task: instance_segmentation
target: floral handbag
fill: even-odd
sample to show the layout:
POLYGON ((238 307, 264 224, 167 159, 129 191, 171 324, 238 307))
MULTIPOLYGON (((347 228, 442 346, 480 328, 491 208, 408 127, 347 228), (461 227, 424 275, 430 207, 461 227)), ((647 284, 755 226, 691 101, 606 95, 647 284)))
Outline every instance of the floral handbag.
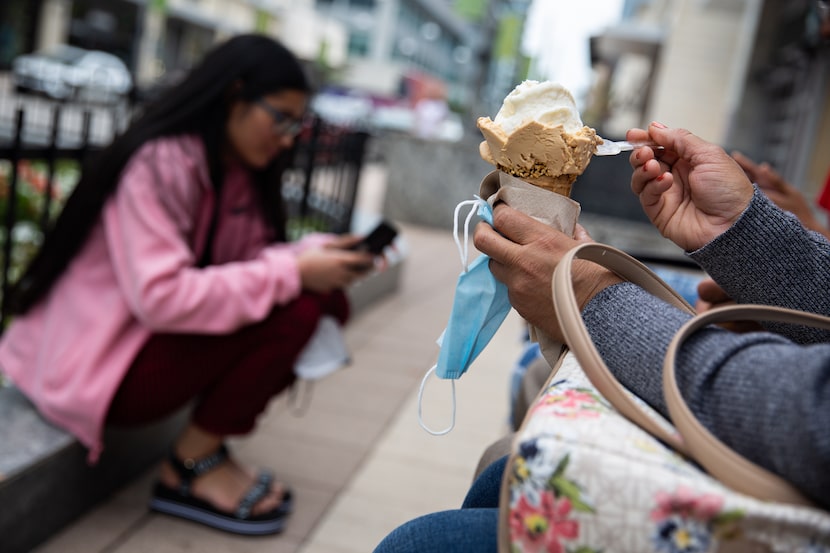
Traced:
POLYGON ((601 361, 582 323, 570 283, 570 267, 575 257, 600 263, 662 298, 691 312, 691 307, 647 268, 621 251, 599 244, 588 244, 571 251, 556 269, 553 286, 558 316, 569 346, 552 364, 551 376, 534 402, 515 437, 502 488, 498 545, 502 553, 559 552, 661 552, 670 553, 725 552, 830 552, 830 514, 815 507, 786 482, 735 454, 704 429, 686 407, 674 381, 673 358, 681 342, 702 325, 729 320, 777 320, 830 327, 830 318, 755 305, 714 311, 694 318, 678 332, 665 358, 664 389, 673 425, 620 385, 601 361))

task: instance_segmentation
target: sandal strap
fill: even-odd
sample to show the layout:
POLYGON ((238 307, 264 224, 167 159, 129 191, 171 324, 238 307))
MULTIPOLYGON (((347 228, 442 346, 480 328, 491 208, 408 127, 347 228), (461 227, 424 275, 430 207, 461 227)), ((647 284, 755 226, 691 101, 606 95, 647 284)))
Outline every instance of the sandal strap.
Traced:
POLYGON ((259 473, 256 481, 248 490, 239 503, 235 513, 238 518, 242 519, 246 519, 250 516, 255 505, 265 497, 271 490, 271 484, 273 480, 273 474, 267 471, 263 471, 259 473))
POLYGON ((177 473, 180 479, 179 489, 182 494, 189 495, 191 489, 192 481, 198 477, 212 470, 227 460, 229 455, 226 445, 222 444, 216 451, 203 457, 196 459, 191 458, 179 459, 173 450, 170 451, 169 458, 170 463, 177 473))

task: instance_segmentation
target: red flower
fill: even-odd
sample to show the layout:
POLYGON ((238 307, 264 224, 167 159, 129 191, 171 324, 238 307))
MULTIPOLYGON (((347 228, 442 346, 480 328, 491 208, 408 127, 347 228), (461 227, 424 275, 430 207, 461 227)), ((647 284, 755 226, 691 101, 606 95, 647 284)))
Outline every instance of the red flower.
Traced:
POLYGON ((525 553, 536 552, 561 553, 565 551, 560 539, 575 539, 579 533, 579 522, 567 518, 572 508, 570 500, 566 498, 557 499, 552 492, 547 491, 540 494, 540 505, 536 506, 527 501, 526 497, 521 496, 518 502, 511 511, 509 524, 513 543, 522 543, 522 549, 525 553))
POLYGON ((656 507, 652 510, 650 519, 657 522, 673 515, 678 515, 684 518, 707 522, 719 514, 723 507, 723 498, 714 494, 703 494, 697 495, 695 491, 686 486, 680 485, 672 495, 662 491, 655 494, 656 507))

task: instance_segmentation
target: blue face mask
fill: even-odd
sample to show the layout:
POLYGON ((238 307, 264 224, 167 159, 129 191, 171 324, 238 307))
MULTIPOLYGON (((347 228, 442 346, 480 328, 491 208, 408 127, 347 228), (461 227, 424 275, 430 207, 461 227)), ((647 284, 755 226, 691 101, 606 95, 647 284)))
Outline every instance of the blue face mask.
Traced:
POLYGON ((446 434, 453 428, 455 420, 455 394, 454 381, 462 376, 490 341, 511 310, 506 286, 495 279, 489 269, 489 256, 481 255, 470 265, 466 267, 469 224, 475 212, 471 210, 466 219, 463 244, 459 242, 457 225, 459 208, 471 204, 478 207, 478 216, 487 223, 493 224, 492 208, 485 200, 478 199, 463 202, 456 207, 454 234, 465 269, 458 278, 452 309, 448 325, 438 342, 441 347, 437 364, 428 371, 421 384, 418 407, 419 422, 426 431, 436 435, 446 434), (449 427, 441 431, 434 431, 426 426, 421 415, 421 403, 425 383, 433 371, 441 378, 453 380, 453 399, 452 420, 449 427))

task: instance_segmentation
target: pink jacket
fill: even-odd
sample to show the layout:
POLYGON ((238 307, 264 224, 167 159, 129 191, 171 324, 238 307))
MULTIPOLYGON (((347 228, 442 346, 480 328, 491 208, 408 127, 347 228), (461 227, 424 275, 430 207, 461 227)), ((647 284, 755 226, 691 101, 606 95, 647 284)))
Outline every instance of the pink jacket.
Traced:
POLYGON ((90 462, 95 462, 103 449, 102 432, 107 409, 131 362, 153 332, 227 333, 264 318, 276 304, 285 304, 300 294, 301 283, 296 256, 302 249, 319 246, 330 238, 319 233, 294 244, 267 245, 267 230, 255 204, 254 193, 244 168, 232 168, 226 176, 212 254, 213 265, 202 269, 196 266, 205 241, 214 202, 202 142, 195 136, 158 139, 142 147, 127 164, 116 192, 105 204, 102 215, 82 249, 43 301, 13 323, 0 340, 0 367, 50 421, 74 434, 90 451, 90 462))

